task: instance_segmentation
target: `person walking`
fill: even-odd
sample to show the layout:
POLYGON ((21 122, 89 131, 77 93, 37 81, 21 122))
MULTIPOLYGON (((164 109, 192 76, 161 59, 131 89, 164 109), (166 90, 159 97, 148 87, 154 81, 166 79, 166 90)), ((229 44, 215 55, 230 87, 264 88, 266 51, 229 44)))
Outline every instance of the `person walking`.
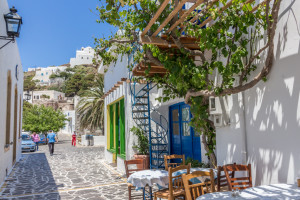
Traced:
POLYGON ((38 147, 40 140, 40 138, 38 134, 35 133, 37 132, 33 132, 33 135, 32 133, 31 137, 33 141, 36 145, 35 147, 37 152, 38 151, 38 147))
POLYGON ((74 131, 72 135, 72 146, 74 146, 75 148, 76 144, 76 132, 74 131))
POLYGON ((58 142, 57 136, 56 135, 53 131, 52 129, 48 135, 47 134, 47 139, 50 155, 51 156, 53 156, 54 150, 54 146, 55 142, 58 142))

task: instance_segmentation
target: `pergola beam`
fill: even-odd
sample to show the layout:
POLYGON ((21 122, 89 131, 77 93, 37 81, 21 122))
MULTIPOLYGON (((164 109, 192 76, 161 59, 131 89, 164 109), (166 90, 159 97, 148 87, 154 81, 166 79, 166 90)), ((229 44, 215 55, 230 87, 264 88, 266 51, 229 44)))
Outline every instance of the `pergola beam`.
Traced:
POLYGON ((141 35, 143 36, 146 35, 146 34, 150 29, 155 22, 161 14, 165 8, 168 4, 170 0, 164 0, 164 1, 161 5, 159 9, 157 11, 154 16, 150 21, 144 30, 141 35))
MULTIPOLYGON (((154 73, 165 73, 168 71, 165 69, 160 69, 150 68, 149 73, 149 74, 154 73)), ((144 72, 149 68, 137 68, 136 71, 139 72, 144 72)))
POLYGON ((259 7, 260 6, 264 5, 264 3, 265 5, 267 1, 268 1, 270 0, 266 0, 260 3, 251 10, 252 13, 256 11, 259 7))
MULTIPOLYGON (((191 23, 192 23, 199 19, 199 14, 200 16, 203 12, 203 11, 199 13, 190 20, 188 21, 191 23)), ((215 4, 215 3, 219 1, 220 0, 212 0, 206 8, 206 9, 210 7, 215 4)))
MULTIPOLYGON (((151 37, 146 35, 144 36, 140 36, 140 41, 144 44, 150 44, 157 45, 164 48, 177 48, 177 46, 174 42, 170 42, 159 37, 151 37)), ((199 49, 199 47, 196 43, 197 40, 194 38, 189 38, 183 37, 180 39, 183 44, 186 48, 193 49, 199 49)))
POLYGON ((152 37, 155 36, 157 36, 162 29, 167 25, 176 14, 178 14, 178 13, 183 6, 188 0, 181 0, 180 2, 175 8, 164 21, 152 35, 152 37))
POLYGON ((201 4, 205 1, 203 0, 198 0, 192 7, 181 16, 179 20, 178 20, 168 29, 166 33, 169 33, 170 32, 181 23, 185 20, 188 15, 193 11, 201 4))
MULTIPOLYGON (((229 1, 225 6, 224 5, 221 9, 220 8, 218 12, 221 13, 225 10, 232 5, 233 1, 234 0, 229 1)), ((203 22, 199 25, 199 28, 202 28, 203 27, 212 20, 212 17, 211 16, 209 17, 203 22)), ((182 33, 184 31, 183 29, 182 33)), ((198 17, 197 18, 198 20, 198 17)))

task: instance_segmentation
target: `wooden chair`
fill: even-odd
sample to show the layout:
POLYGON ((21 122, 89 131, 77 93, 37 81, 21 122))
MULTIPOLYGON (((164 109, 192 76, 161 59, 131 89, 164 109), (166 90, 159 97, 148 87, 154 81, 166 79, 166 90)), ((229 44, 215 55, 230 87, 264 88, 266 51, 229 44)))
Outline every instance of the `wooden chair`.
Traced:
POLYGON ((164 155, 164 160, 165 168, 166 172, 170 166, 171 167, 173 168, 181 165, 185 165, 185 157, 184 153, 183 155, 178 155, 175 154, 171 155, 164 155), (174 159, 181 159, 182 161, 182 163, 171 163, 170 161, 174 159))
POLYGON ((244 189, 252 187, 252 183, 251 168, 251 164, 245 165, 240 165, 234 164, 232 165, 226 165, 224 166, 224 170, 226 177, 228 183, 229 191, 237 189, 244 189), (248 176, 235 178, 236 174, 237 171, 242 172, 244 172, 243 171, 248 173, 248 176), (234 176, 232 177, 230 176, 230 172, 234 173, 234 176))
MULTIPOLYGON (((225 191, 229 191, 228 183, 226 177, 224 170, 224 167, 222 166, 218 166, 217 177, 217 190, 218 192, 225 191)), ((234 178, 234 171, 230 172, 229 171, 229 176, 232 178, 234 178)), ((235 162, 234 164, 236 164, 235 162)))
POLYGON ((170 200, 174 200, 177 197, 185 197, 185 192, 181 174, 176 176, 173 176, 173 173, 178 171, 186 169, 188 175, 190 172, 191 165, 190 163, 187 165, 182 165, 174 168, 170 167, 169 167, 168 171, 169 175, 169 188, 161 190, 158 191, 154 193, 154 199, 157 200, 157 198, 161 198, 170 200))
MULTIPOLYGON (((124 161, 126 173, 126 177, 128 178, 132 173, 139 171, 145 170, 145 165, 146 167, 145 160, 143 159, 136 159, 134 160, 126 160, 124 161)), ((128 183, 127 182, 128 186, 128 190, 129 200, 134 199, 142 199, 143 197, 142 195, 138 195, 132 196, 132 190, 135 190, 135 188, 132 184, 128 183)))
POLYGON ((196 171, 190 174, 183 174, 182 177, 183 181, 187 200, 194 200, 198 197, 204 194, 209 193, 215 192, 214 175, 214 173, 212 169, 210 169, 210 172, 196 171), (200 177, 202 176, 206 176, 210 177, 210 180, 203 183, 197 183, 193 184, 190 180, 194 178, 200 177))

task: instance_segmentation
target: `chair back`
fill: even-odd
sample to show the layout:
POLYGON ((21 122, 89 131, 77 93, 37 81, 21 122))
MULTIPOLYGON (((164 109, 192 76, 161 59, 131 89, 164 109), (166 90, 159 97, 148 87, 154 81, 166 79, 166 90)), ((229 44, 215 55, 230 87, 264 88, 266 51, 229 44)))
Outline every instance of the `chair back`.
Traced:
POLYGON ((252 187, 252 181, 251 168, 251 164, 245 165, 233 164, 230 165, 224 165, 224 170, 228 184, 229 190, 241 189, 245 189, 251 187, 252 187), (241 177, 235 177, 237 171, 243 172, 243 171, 247 173, 248 175, 249 176, 241 177), (230 176, 230 172, 235 173, 234 177, 232 177, 230 176))
POLYGON ((214 173, 212 169, 211 168, 209 172, 200 171, 196 171, 190 174, 183 174, 182 177, 183 181, 187 200, 194 200, 198 197, 206 193, 210 193, 215 192, 214 175, 214 173), (204 177, 202 176, 206 176, 210 177, 210 180, 208 181, 193 184, 190 180, 194 178, 200 177, 204 177))
MULTIPOLYGON (((229 189, 228 184, 224 170, 224 166, 218 166, 217 177, 217 191, 219 192, 221 191, 221 187, 223 187, 227 186, 229 189)), ((229 176, 232 178, 234 178, 234 171, 230 171, 232 172, 229 172, 229 176)), ((236 164, 235 162, 234 164, 236 164)))
POLYGON ((125 166, 126 176, 127 178, 133 173, 137 171, 145 170, 145 160, 143 159, 135 159, 133 160, 125 160, 124 162, 125 166))
POLYGON ((170 199, 173 199, 173 193, 174 189, 178 190, 179 189, 184 189, 184 185, 182 179, 182 174, 176 175, 177 176, 173 175, 175 172, 182 170, 186 170, 188 172, 185 174, 189 174, 190 173, 191 163, 187 164, 189 165, 181 165, 174 168, 170 167, 169 167, 168 171, 169 177, 169 191, 170 199))
POLYGON ((181 165, 185 165, 185 157, 184 153, 183 155, 178 155, 175 154, 171 155, 164 155, 164 160, 165 168, 166 172, 170 166, 171 167, 173 168, 181 165), (173 162, 173 163, 170 161, 174 159, 181 159, 182 161, 182 163, 177 163, 173 162))

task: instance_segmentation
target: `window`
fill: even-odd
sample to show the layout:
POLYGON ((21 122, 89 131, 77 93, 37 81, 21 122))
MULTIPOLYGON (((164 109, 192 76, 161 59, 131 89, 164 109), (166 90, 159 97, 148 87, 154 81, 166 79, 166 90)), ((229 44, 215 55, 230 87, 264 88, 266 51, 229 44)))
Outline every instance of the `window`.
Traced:
POLYGON ((216 98, 212 97, 210 99, 210 110, 216 110, 216 104, 215 99, 216 98))
POLYGON ((41 77, 42 76, 45 74, 41 73, 41 77))
POLYGON ((6 134, 5 143, 5 147, 8 148, 10 144, 10 136, 11 120, 11 93, 12 85, 11 72, 9 69, 7 76, 8 77, 7 82, 7 96, 6 109, 7 107, 6 116, 6 134))
POLYGON ((109 114, 108 119, 109 119, 108 126, 109 130, 108 131, 108 140, 110 140, 106 143, 109 144, 108 150, 114 153, 115 153, 122 158, 126 158, 125 137, 125 112, 124 99, 121 100, 109 106, 108 107, 108 111, 107 113, 109 114))
POLYGON ((80 58, 83 59, 83 57, 80 58))
POLYGON ((46 75, 48 75, 48 72, 46 72, 46 75))

